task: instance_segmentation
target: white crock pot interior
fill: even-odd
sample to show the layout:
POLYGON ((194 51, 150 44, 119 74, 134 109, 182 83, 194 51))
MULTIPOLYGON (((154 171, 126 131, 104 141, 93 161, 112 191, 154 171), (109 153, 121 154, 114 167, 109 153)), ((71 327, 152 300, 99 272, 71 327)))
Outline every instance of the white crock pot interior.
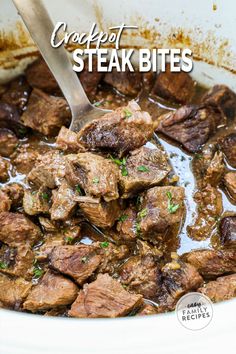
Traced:
MULTIPOLYGON (((36 315, 24 314, 6 310, 0 310, 0 354, 67 353, 122 353, 126 354, 179 353, 221 353, 232 352, 235 342, 234 337, 236 325, 235 315, 236 301, 233 300, 214 305, 214 318, 208 327, 200 331, 192 331, 184 329, 178 322, 175 313, 164 314, 137 318, 125 318, 110 320, 103 319, 85 320, 43 317, 36 315)), ((137 37, 125 36, 123 44, 137 44, 144 47, 155 47, 184 46, 187 42, 189 47, 197 52, 198 59, 195 63, 192 76, 205 85, 209 86, 215 83, 225 83, 236 91, 236 82, 234 73, 236 69, 236 39, 235 35, 236 15, 236 4, 234 0, 199 0, 195 2, 187 0, 173 0, 168 2, 164 0, 121 0, 117 1, 105 0, 44 0, 54 21, 67 21, 70 30, 88 31, 92 23, 96 22, 101 29, 105 30, 112 25, 117 25, 123 22, 137 25, 148 30, 148 37, 143 35, 144 31, 137 37), (172 34, 186 33, 185 41, 179 40, 173 41, 172 34)), ((21 72, 31 59, 23 59, 19 54, 36 51, 30 39, 21 43, 22 38, 19 32, 25 31, 15 9, 10 0, 0 0, 0 39, 9 33, 22 47, 0 52, 0 83, 8 80, 21 72)))

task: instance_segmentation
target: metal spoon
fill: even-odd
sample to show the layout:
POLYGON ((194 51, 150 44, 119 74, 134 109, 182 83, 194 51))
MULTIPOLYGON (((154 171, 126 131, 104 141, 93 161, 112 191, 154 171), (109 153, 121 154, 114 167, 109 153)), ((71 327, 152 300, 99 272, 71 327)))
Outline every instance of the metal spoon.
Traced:
POLYGON ((13 1, 27 28, 30 34, 55 78, 71 110, 72 118, 70 129, 76 132, 80 130, 83 126, 92 120, 100 117, 111 111, 103 110, 93 106, 88 99, 78 77, 72 68, 72 64, 66 50, 62 45, 58 48, 53 48, 50 43, 50 40, 54 27, 53 23, 48 13, 41 0, 13 0, 13 1))

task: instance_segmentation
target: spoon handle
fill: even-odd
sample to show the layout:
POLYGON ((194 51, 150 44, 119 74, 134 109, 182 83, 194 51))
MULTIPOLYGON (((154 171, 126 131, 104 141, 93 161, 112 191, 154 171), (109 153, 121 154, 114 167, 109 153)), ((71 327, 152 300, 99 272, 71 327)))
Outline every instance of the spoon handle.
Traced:
POLYGON ((81 109, 90 103, 78 78, 72 68, 72 64, 66 49, 62 46, 55 48, 52 47, 50 41, 54 26, 52 21, 48 13, 41 0, 13 0, 13 1, 27 28, 32 38, 38 47, 43 57, 54 76, 70 107, 72 112, 72 113, 78 105, 81 109))

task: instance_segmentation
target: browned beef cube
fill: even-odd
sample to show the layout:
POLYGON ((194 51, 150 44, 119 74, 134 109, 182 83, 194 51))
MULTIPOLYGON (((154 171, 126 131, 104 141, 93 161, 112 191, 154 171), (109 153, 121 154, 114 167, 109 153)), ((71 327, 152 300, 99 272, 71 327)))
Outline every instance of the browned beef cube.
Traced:
POLYGON ((222 152, 220 152, 216 151, 206 170, 204 178, 204 181, 207 185, 208 183, 212 186, 217 186, 221 181, 222 177, 224 173, 225 167, 224 163, 223 156, 222 152))
POLYGON ((185 149, 191 152, 196 152, 200 150, 203 144, 205 144, 211 135, 213 135, 217 128, 219 124, 222 124, 221 114, 210 107, 207 107, 191 105, 186 105, 188 106, 183 106, 176 110, 162 115, 157 122, 156 131, 160 132, 174 140, 182 144, 185 149))
POLYGON ((71 277, 80 285, 82 285, 96 270, 102 261, 101 253, 99 248, 95 246, 91 245, 72 245, 55 247, 52 252, 50 258, 50 265, 58 271, 71 277))
POLYGON ((18 107, 19 111, 23 111, 28 101, 29 96, 31 91, 31 88, 27 82, 24 76, 21 76, 11 81, 7 89, 1 97, 2 101, 6 102, 6 103, 14 105, 18 107))
POLYGON ((90 222, 99 227, 104 228, 109 228, 113 226, 115 222, 120 216, 122 212, 121 206, 118 200, 114 200, 110 202, 105 202, 96 200, 86 201, 85 199, 85 202, 79 202, 79 206, 85 216, 90 222))
POLYGON ((225 174, 224 179, 224 183, 226 187, 227 190, 234 201, 236 201, 236 172, 229 172, 225 174))
POLYGON ((17 183, 11 183, 7 185, 5 185, 2 189, 2 191, 7 194, 11 201, 11 205, 14 207, 20 207, 22 204, 24 194, 24 190, 23 186, 17 183))
POLYGON ((184 188, 180 187, 168 186, 162 187, 154 187, 150 189, 143 193, 142 201, 138 215, 137 222, 138 220, 138 225, 137 232, 140 231, 142 237, 147 237, 155 235, 155 233, 164 233, 169 227, 174 225, 180 223, 183 217, 184 213, 184 188))
POLYGON ((140 91, 142 87, 142 73, 138 72, 132 72, 129 70, 124 71, 126 72, 119 72, 115 69, 113 69, 112 72, 106 73, 104 78, 104 82, 110 85, 120 92, 125 95, 133 96, 137 96, 137 95, 140 91))
POLYGON ((152 90, 152 94, 153 93, 166 99, 174 102, 181 103, 186 103, 190 102, 194 94, 195 90, 195 84, 191 77, 188 73, 182 71, 178 72, 170 72, 170 65, 166 65, 166 72, 161 72, 157 77, 156 81, 152 90))
POLYGON ((21 278, 18 278, 14 280, 13 279, 9 279, 7 276, 0 274, 0 307, 4 306, 5 307, 19 309, 20 306, 24 300, 27 296, 30 290, 32 285, 31 282, 29 282, 21 278))
POLYGON ((65 244, 65 241, 63 235, 60 233, 55 233, 51 234, 47 234, 43 244, 42 245, 37 251, 36 254, 36 258, 39 262, 43 262, 48 261, 50 256, 52 252, 55 247, 61 246, 65 244))
POLYGON ((194 199, 197 204, 198 208, 198 213, 196 218, 193 224, 187 226, 188 233, 192 239, 199 240, 203 240, 209 237, 212 233, 217 224, 218 219, 222 213, 223 209, 222 198, 222 194, 216 189, 218 188, 213 187, 208 184, 203 189, 196 192, 194 196, 194 199))
POLYGON ((236 113, 236 94, 226 86, 224 85, 215 85, 203 96, 202 101, 205 104, 218 108, 222 113, 224 115, 228 118, 234 118, 236 113))
POLYGON ((84 67, 83 71, 79 74, 79 78, 84 89, 87 95, 92 98, 96 94, 98 86, 104 75, 103 73, 97 71, 97 58, 93 55, 92 61, 93 71, 91 72, 88 71, 88 59, 84 59, 84 67))
POLYGON ((28 174, 34 166, 40 159, 40 155, 38 151, 28 144, 23 144, 25 145, 20 146, 15 152, 12 157, 12 162, 16 168, 18 172, 22 173, 23 174, 28 174))
POLYGON ((1 128, 3 129, 0 129, 0 155, 5 157, 9 157, 15 150, 18 144, 18 140, 16 136, 12 131, 5 128, 1 128))
POLYGON ((71 217, 75 209, 76 203, 74 199, 75 195, 74 191, 68 183, 64 180, 58 189, 53 191, 52 206, 50 210, 51 218, 53 220, 66 220, 71 217))
POLYGON ((125 209, 123 213, 118 220, 120 221, 117 224, 116 228, 118 232, 118 239, 121 239, 126 241, 130 241, 135 240, 137 236, 135 228, 136 226, 136 221, 137 213, 134 208, 130 207, 126 209, 125 209))
POLYGON ((32 87, 41 89, 42 90, 49 93, 57 93, 61 92, 56 81, 54 77, 42 57, 40 57, 40 58, 33 62, 26 70, 26 76, 27 80, 32 87))
POLYGON ((63 126, 60 130, 59 134, 58 134, 56 142, 58 150, 59 149, 68 152, 73 153, 82 152, 85 150, 83 146, 79 144, 77 134, 63 126))
POLYGON ((6 193, 1 190, 0 191, 0 213, 5 211, 9 211, 11 207, 11 201, 9 197, 6 193))
POLYGON ((43 186, 36 192, 32 192, 29 190, 25 190, 24 194, 23 203, 23 207, 26 214, 31 215, 35 215, 43 213, 44 214, 48 214, 49 212, 49 202, 50 196, 48 188, 47 188, 43 186))
POLYGON ((43 311, 54 308, 71 304, 75 299, 77 295, 78 289, 76 285, 70 280, 66 278, 61 275, 55 274, 51 271, 47 271, 43 277, 39 284, 32 288, 32 289, 23 305, 23 309, 34 312, 39 311, 43 311))
POLYGON ((135 294, 131 294, 126 291, 119 282, 113 279, 107 274, 99 274, 96 281, 84 286, 83 290, 80 291, 78 296, 76 300, 72 305, 69 314, 72 317, 87 318, 101 318, 105 317, 110 318, 119 317, 127 315, 132 311, 142 305, 142 296, 135 294))
POLYGON ((129 248, 125 245, 123 245, 117 246, 109 242, 105 241, 106 242, 98 242, 94 243, 94 246, 100 247, 101 251, 102 261, 99 267, 98 271, 102 273, 107 273, 111 275, 115 274, 117 271, 119 267, 123 262, 129 255, 130 253, 129 248))
POLYGON ((7 160, 3 159, 0 155, 0 182, 6 182, 8 180, 9 176, 9 171, 8 171, 10 167, 10 163, 7 160))
POLYGON ((213 302, 216 302, 228 300, 236 296, 236 274, 226 276, 217 278, 217 280, 215 281, 211 281, 204 286, 206 287, 202 287, 198 289, 198 291, 209 297, 213 302))
POLYGON ((0 214, 0 241, 10 246, 15 247, 22 243, 27 244, 33 245, 41 237, 41 233, 39 228, 32 222, 22 214, 18 213, 4 212, 0 214))
POLYGON ((194 266, 199 272, 202 276, 206 277, 210 277, 219 276, 228 273, 236 272, 236 249, 229 250, 231 249, 219 250, 212 250, 202 249, 200 250, 195 250, 188 253, 183 256, 186 261, 194 266))
POLYGON ((227 135, 221 142, 221 146, 223 153, 224 153, 228 163, 233 167, 236 168, 236 133, 234 133, 227 135))
POLYGON ((230 217, 225 217, 221 220, 220 227, 220 235, 221 243, 226 246, 233 247, 231 246, 236 247, 236 216, 228 216, 230 217))
POLYGON ((55 136, 59 131, 62 125, 65 125, 69 123, 71 115, 68 106, 66 102, 63 98, 52 96, 47 95, 42 90, 34 89, 31 94, 27 108, 24 112, 21 118, 22 122, 27 126, 47 136, 55 136))
POLYGON ((12 130, 17 136, 18 137, 22 137, 26 134, 27 130, 24 126, 20 120, 20 116, 18 111, 16 107, 13 105, 3 102, 0 101, 0 128, 4 128, 12 130))
POLYGON ((127 175, 123 176, 122 173, 122 169, 120 172, 120 182, 122 193, 122 198, 127 198, 132 196, 139 191, 159 184, 167 175, 170 172, 171 168, 167 161, 167 156, 166 158, 165 152, 158 148, 154 149, 143 147, 139 148, 139 149, 132 151, 130 156, 127 158, 125 166, 126 167, 127 175))
POLYGON ((118 153, 120 156, 145 144, 153 135, 153 123, 149 113, 142 111, 138 104, 132 100, 127 107, 118 108, 113 112, 105 114, 102 118, 94 120, 86 125, 78 134, 79 142, 86 148, 93 150, 102 150, 106 149, 118 153))
POLYGON ((39 188, 43 185, 51 189, 52 189, 60 185, 62 180, 65 175, 65 158, 57 151, 50 151, 45 154, 41 160, 37 162, 34 168, 30 172, 27 177, 29 182, 32 182, 35 186, 39 188))
POLYGON ((103 197, 105 201, 109 202, 110 201, 119 198, 118 187, 118 183, 119 171, 118 166, 114 165, 112 161, 104 158, 98 155, 91 153, 88 152, 84 153, 80 153, 76 155, 71 155, 67 156, 67 160, 69 164, 67 171, 66 177, 73 186, 78 185, 83 188, 86 194, 95 197, 103 197))

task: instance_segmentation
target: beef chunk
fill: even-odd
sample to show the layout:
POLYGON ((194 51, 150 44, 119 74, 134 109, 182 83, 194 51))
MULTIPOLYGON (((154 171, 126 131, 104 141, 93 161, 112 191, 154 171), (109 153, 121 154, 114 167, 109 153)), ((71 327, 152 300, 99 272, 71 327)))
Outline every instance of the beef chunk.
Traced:
POLYGON ((70 280, 60 275, 55 274, 51 271, 47 271, 38 285, 37 285, 32 289, 23 305, 23 309, 34 312, 39 311, 45 311, 54 308, 71 304, 75 299, 77 295, 78 289, 76 285, 70 280))
POLYGON ((58 149, 68 152, 73 153, 82 152, 85 150, 83 146, 79 144, 77 134, 63 126, 60 130, 60 131, 57 137, 56 144, 58 149))
POLYGON ((190 152, 196 152, 200 150, 203 144, 205 144, 211 135, 213 135, 217 128, 217 127, 222 121, 220 113, 216 111, 210 107, 199 106, 193 105, 187 105, 181 107, 175 111, 172 111, 163 115, 159 117, 156 127, 156 131, 160 132, 169 137, 182 144, 184 148, 190 152))
POLYGON ((148 190, 143 195, 139 213, 138 214, 138 226, 137 231, 140 231, 142 237, 147 237, 155 235, 155 232, 162 233, 166 231, 170 226, 180 223, 183 217, 184 211, 184 188, 180 187, 168 186, 163 187, 155 187, 148 190))
POLYGON ((224 162, 223 160, 223 156, 222 152, 218 152, 218 150, 214 155, 207 168, 206 171, 204 178, 204 182, 213 186, 217 186, 221 181, 225 168, 224 162))
POLYGON ((82 245, 72 245, 55 247, 52 252, 50 258, 51 262, 51 266, 62 273, 68 275, 74 279, 81 286, 95 271, 98 267, 102 260, 98 247, 91 245, 82 245))
POLYGON ((27 108, 24 112, 21 118, 22 122, 27 126, 47 136, 55 136, 59 131, 62 125, 65 125, 69 123, 71 115, 66 101, 62 98, 48 95, 38 89, 34 89, 31 94, 27 108))
POLYGON ((106 241, 104 242, 100 242, 94 243, 94 247, 95 246, 99 247, 101 251, 102 261, 99 267, 98 271, 102 273, 107 273, 111 275, 115 274, 117 271, 119 267, 126 257, 127 258, 129 255, 129 248, 125 245, 123 245, 117 246, 113 244, 106 241))
POLYGON ((4 212, 0 214, 0 241, 10 246, 15 247, 22 243, 32 245, 40 238, 41 234, 40 229, 32 222, 22 214, 18 213, 4 212))
POLYGON ((206 287, 202 287, 198 289, 198 291, 209 297, 213 302, 217 302, 221 301, 228 300, 236 296, 236 274, 226 276, 217 278, 217 280, 215 281, 211 281, 204 286, 206 287))
POLYGON ((10 308, 19 309, 20 306, 24 300, 27 296, 30 290, 32 285, 31 282, 29 282, 21 278, 17 278, 16 280, 10 279, 7 276, 0 274, 0 307, 4 306, 10 308))
POLYGON ((229 172, 225 174, 224 179, 224 183, 226 187, 227 190, 234 201, 236 201, 236 172, 229 172))
POLYGON ((10 183, 12 184, 5 185, 2 189, 3 192, 7 194, 11 201, 12 208, 13 207, 20 207, 22 204, 24 194, 24 190, 23 186, 17 183, 10 183))
POLYGON ((35 215, 43 213, 49 214, 49 200, 50 196, 48 188, 42 186, 37 192, 32 192, 29 190, 25 190, 24 194, 23 203, 23 207, 26 214, 31 215, 35 215))
POLYGON ((1 190, 0 191, 0 213, 2 212, 9 211, 11 207, 11 201, 9 197, 6 193, 1 190))
POLYGON ((224 115, 228 118, 234 118, 236 113, 236 94, 226 86, 224 85, 216 85, 211 89, 203 96, 202 101, 204 104, 209 105, 215 107, 217 107, 222 113, 224 115))
POLYGON ((116 228, 118 232, 118 240, 123 239, 121 240, 129 241, 133 241, 135 240, 137 236, 136 231, 136 221, 137 213, 135 209, 131 207, 130 207, 125 210, 118 220, 120 221, 117 224, 116 228))
POLYGON ((221 143, 221 147, 223 152, 225 155, 227 161, 232 167, 236 168, 236 133, 233 133, 228 135, 219 143, 221 143))
POLYGON ((152 137, 153 131, 153 123, 151 117, 147 112, 143 112, 137 103, 131 100, 127 107, 119 108, 112 112, 106 114, 101 118, 88 123, 78 134, 79 142, 86 148, 90 149, 90 150, 105 149, 118 153, 120 156, 143 145, 152 137))
POLYGON ((166 99, 174 102, 181 103, 186 103, 190 102, 194 94, 195 90, 195 84, 194 82, 188 73, 182 71, 178 72, 170 72, 170 65, 166 65, 166 72, 161 72, 157 77, 156 81, 152 90, 152 94, 153 93, 166 99))
POLYGON ((228 216, 230 217, 225 217, 221 220, 220 225, 220 239, 222 244, 226 246, 232 247, 232 246, 236 247, 236 216, 228 216))
POLYGON ((3 102, 17 106, 20 112, 24 109, 27 103, 31 90, 31 88, 27 82, 24 76, 21 76, 11 81, 7 89, 4 93, 1 98, 3 102))
POLYGON ((142 73, 138 72, 132 72, 128 70, 124 72, 119 72, 115 69, 113 69, 112 72, 106 73, 104 78, 104 82, 112 86, 117 90, 123 94, 126 95, 133 96, 137 96, 137 95, 140 91, 142 87, 142 73))
POLYGON ((110 201, 119 198, 118 187, 118 178, 119 174, 118 167, 112 163, 112 161, 104 158, 98 155, 87 152, 85 153, 80 153, 76 155, 71 155, 67 156, 67 160, 70 165, 67 172, 67 179, 71 182, 72 186, 77 184, 82 187, 86 194, 95 197, 103 197, 105 201, 109 202, 110 201))
POLYGON ((113 279, 107 274, 101 274, 97 276, 97 280, 89 284, 84 286, 83 290, 80 291, 78 296, 74 303, 73 303, 69 312, 69 316, 83 318, 85 317, 90 318, 99 318, 104 317, 111 318, 124 316, 128 314, 135 309, 140 307, 142 304, 142 296, 135 294, 131 294, 126 291, 119 282, 113 279))
POLYGON ((33 62, 26 70, 26 76, 27 80, 32 87, 41 89, 42 90, 49 93, 58 93, 61 91, 60 90, 57 83, 55 79, 44 60, 40 56, 40 58, 33 62))
POLYGON ((93 55, 92 62, 93 71, 91 72, 88 71, 88 61, 87 57, 84 61, 84 67, 83 71, 79 74, 79 78, 84 89, 87 95, 92 98, 96 93, 97 91, 98 85, 104 75, 103 73, 97 71, 97 58, 93 55))
POLYGON ((210 277, 219 276, 228 273, 236 272, 236 250, 224 249, 226 250, 208 250, 202 249, 200 250, 195 250, 188 253, 183 256, 186 261, 194 266, 199 272, 199 273, 205 277, 210 277))
POLYGON ((0 129, 0 155, 5 157, 9 157, 15 150, 18 144, 18 140, 16 136, 12 131, 5 128, 1 128, 3 129, 0 129))
POLYGON ((62 246, 66 243, 65 242, 63 235, 60 233, 55 233, 53 234, 47 234, 45 238, 44 242, 41 247, 37 250, 36 254, 36 258, 39 262, 43 262, 48 261, 51 254, 54 248, 55 247, 62 246))
POLYGON ((68 183, 64 180, 60 186, 57 191, 54 191, 52 200, 53 198, 52 206, 50 210, 52 220, 65 220, 69 218, 73 213, 75 209, 76 203, 75 199, 74 201, 75 194, 74 190, 70 187, 68 183))
POLYGON ((18 137, 23 137, 27 131, 27 130, 21 122, 19 113, 16 107, 13 105, 3 102, 0 101, 0 128, 4 128, 12 130, 17 136, 18 137))
POLYGON ((57 151, 50 151, 45 154, 41 160, 37 162, 35 166, 30 172, 27 177, 29 182, 32 182, 35 186, 39 188, 43 185, 48 188, 52 189, 60 185, 62 180, 65 175, 65 160, 63 156, 57 151))
POLYGON ((198 213, 196 219, 192 225, 187 226, 187 230, 190 237, 197 240, 202 240, 210 237, 214 229, 217 225, 218 219, 222 213, 223 209, 222 200, 222 196, 220 192, 214 187, 207 185, 201 190, 196 192, 194 196, 194 200, 195 200, 198 206, 198 213))
POLYGON ((8 180, 9 176, 9 172, 8 172, 10 165, 8 161, 4 159, 0 156, 0 182, 6 182, 8 180))
POLYGON ((40 155, 38 151, 28 144, 24 144, 17 149, 12 157, 12 162, 16 168, 18 172, 22 173, 23 174, 28 174, 40 158, 40 155))
POLYGON ((133 151, 126 161, 126 166, 127 176, 122 176, 122 169, 120 172, 120 182, 122 193, 122 197, 125 198, 132 196, 139 191, 159 184, 167 175, 170 172, 171 168, 167 161, 166 157, 165 152, 158 148, 156 149, 151 149, 146 147, 142 147, 133 151))

